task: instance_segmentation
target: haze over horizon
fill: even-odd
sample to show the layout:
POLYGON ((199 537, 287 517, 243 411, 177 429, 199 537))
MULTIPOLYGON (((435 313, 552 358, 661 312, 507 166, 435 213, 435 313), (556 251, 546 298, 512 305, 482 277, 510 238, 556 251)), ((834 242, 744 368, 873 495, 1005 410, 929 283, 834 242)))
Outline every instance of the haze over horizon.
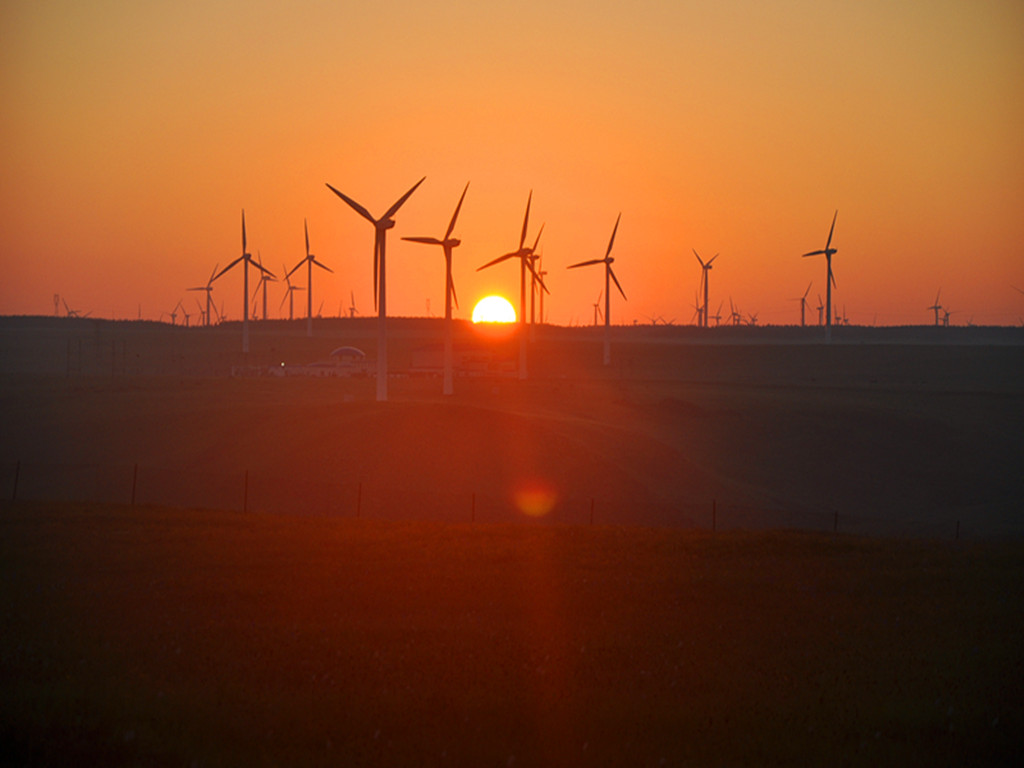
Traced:
MULTIPOLYGON (((930 325, 937 290, 956 324, 1017 325, 1023 315, 1024 245, 1024 140, 1024 5, 1008 0, 867 3, 817 2, 578 2, 343 2, 87 3, 10 1, 0 11, 5 37, 0 69, 5 108, 0 121, 0 314, 52 314, 55 292, 77 310, 106 318, 157 318, 210 276, 241 254, 240 213, 245 208, 249 250, 279 276, 304 258, 303 219, 308 219, 311 251, 336 274, 317 274, 313 302, 333 317, 353 293, 362 315, 372 314, 372 229, 324 186, 329 182, 378 216, 420 177, 427 179, 398 213, 387 251, 389 315, 442 314, 445 259, 401 236, 441 236, 465 183, 471 182, 455 233, 454 278, 463 319, 486 293, 518 297, 518 268, 506 264, 476 273, 477 267, 517 247, 527 195, 534 190, 528 240, 546 223, 540 246, 551 294, 544 302, 551 322, 588 324, 604 280, 597 270, 565 270, 570 263, 603 256, 617 214, 623 214, 612 256, 629 302, 614 296, 613 321, 690 320, 701 271, 691 249, 718 257, 710 276, 710 311, 732 300, 764 324, 799 323, 799 298, 810 282, 808 321, 817 321, 817 294, 824 296, 825 259, 800 256, 823 246, 837 208, 834 304, 855 324, 930 325)), ((241 276, 236 268, 216 282, 214 295, 233 320, 241 318, 241 276)), ((285 289, 276 285, 269 302, 275 318, 285 289)))

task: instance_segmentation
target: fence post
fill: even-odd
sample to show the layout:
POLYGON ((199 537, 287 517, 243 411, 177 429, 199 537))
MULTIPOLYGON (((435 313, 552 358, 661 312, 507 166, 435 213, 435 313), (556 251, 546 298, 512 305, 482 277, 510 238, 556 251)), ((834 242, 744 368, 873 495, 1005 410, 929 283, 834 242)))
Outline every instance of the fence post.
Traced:
POLYGON ((20 475, 20 460, 17 460, 16 464, 12 494, 12 502, 17 500, 17 494, 20 475))
POLYGON ((137 481, 138 471, 138 463, 135 463, 134 467, 133 476, 131 496, 131 506, 135 506, 136 500, 137 481))
POLYGON ((244 475, 244 484, 243 507, 243 512, 248 512, 248 478, 249 474, 246 468, 244 475))

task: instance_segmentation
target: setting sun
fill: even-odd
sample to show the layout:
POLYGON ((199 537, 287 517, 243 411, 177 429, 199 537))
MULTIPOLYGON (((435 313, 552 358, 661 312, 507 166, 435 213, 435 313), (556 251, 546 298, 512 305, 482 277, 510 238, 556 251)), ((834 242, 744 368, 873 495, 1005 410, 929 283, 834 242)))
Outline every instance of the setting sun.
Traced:
POLYGON ((480 300, 473 309, 472 318, 472 323, 514 323, 516 319, 516 313, 511 303, 503 297, 495 295, 490 295, 480 300))

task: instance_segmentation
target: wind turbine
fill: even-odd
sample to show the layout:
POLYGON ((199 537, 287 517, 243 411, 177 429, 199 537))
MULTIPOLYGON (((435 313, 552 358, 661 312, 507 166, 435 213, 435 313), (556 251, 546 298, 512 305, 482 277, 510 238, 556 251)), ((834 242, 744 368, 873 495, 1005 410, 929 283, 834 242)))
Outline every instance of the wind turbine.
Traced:
POLYGON ((800 303, 801 327, 805 327, 805 313, 807 305, 806 298, 813 283, 810 282, 805 292, 801 297, 789 299, 795 301, 799 301, 800 303))
POLYGON ((804 257, 819 255, 825 255, 827 263, 826 304, 826 342, 831 342, 831 337, 832 316, 831 307, 831 292, 832 288, 835 284, 831 263, 831 258, 838 250, 830 247, 838 211, 836 210, 827 240, 825 248, 803 254, 804 257))
POLYGON ((205 323, 208 327, 210 323, 210 318, 211 314, 210 309, 212 301, 212 297, 211 297, 213 286, 212 285, 219 263, 214 267, 208 280, 205 286, 196 287, 185 289, 188 291, 206 291, 206 297, 205 323))
POLYGON ((605 284, 604 289, 605 299, 604 318, 605 330, 603 362, 606 366, 611 363, 610 346, 610 281, 614 281, 615 285, 625 300, 627 298, 611 266, 614 260, 610 255, 621 216, 621 212, 617 217, 604 259, 594 259, 570 265, 568 269, 603 263, 605 267, 605 284))
MULTIPOLYGON (((603 319, 603 315, 600 309, 601 299, 603 295, 603 289, 599 293, 597 299, 593 305, 594 311, 594 318, 593 325, 596 327, 598 324, 600 319, 603 319)), ((656 319, 655 322, 656 325, 656 319)))
POLYGON ((242 255, 232 262, 213 278, 211 283, 223 275, 239 263, 243 263, 243 326, 242 349, 243 353, 249 353, 249 309, 248 305, 249 299, 249 278, 248 271, 250 264, 262 272, 273 275, 261 265, 254 262, 251 255, 246 251, 246 234, 244 212, 243 208, 242 215, 242 255))
POLYGON ((717 253, 705 263, 698 254, 695 249, 692 249, 702 269, 702 276, 701 283, 703 290, 703 302, 701 323, 698 324, 706 328, 708 327, 708 312, 709 308, 708 303, 708 274, 712 267, 712 264, 719 254, 717 253))
POLYGON ((283 308, 284 302, 288 300, 289 306, 289 320, 294 320, 294 292, 304 290, 306 288, 291 284, 289 274, 286 265, 283 265, 283 269, 282 273, 285 275, 286 287, 286 292, 279 309, 283 308))
POLYGON ((730 321, 733 326, 741 325, 740 324, 742 320, 742 315, 736 307, 733 302, 732 298, 730 296, 730 321))
POLYGON ((356 307, 354 299, 354 291, 350 291, 350 298, 349 317, 352 318, 358 313, 358 309, 356 307))
POLYGON ((313 272, 312 268, 314 264, 324 270, 333 273, 332 270, 317 260, 315 255, 310 253, 308 230, 308 224, 304 218, 304 228, 306 256, 287 273, 286 278, 293 274, 303 263, 307 264, 307 337, 312 337, 312 321, 313 317, 312 306, 312 276, 313 272))
MULTIPOLYGON (((266 321, 268 319, 267 304, 267 283, 270 281, 276 281, 276 278, 268 273, 261 273, 255 290, 253 296, 254 308, 253 312, 254 320, 256 315, 255 306, 255 298, 262 288, 262 320, 266 321)), ((261 256, 258 250, 256 264, 262 268, 261 256)))
MULTIPOLYGON (((539 293, 539 319, 542 326, 545 322, 544 307, 544 295, 545 291, 541 290, 539 293)), ((537 279, 543 284, 543 279, 549 273, 543 269, 542 255, 538 262, 538 268, 536 272, 537 279)))
POLYGON ((430 237, 402 237, 403 240, 425 244, 438 245, 442 246, 446 264, 445 318, 444 361, 443 395, 453 395, 453 345, 452 306, 453 300, 457 308, 457 299, 452 274, 452 265, 453 249, 462 243, 459 239, 451 238, 469 183, 467 182, 443 238, 439 239, 430 237))
MULTIPOLYGON (((374 225, 375 231, 373 278, 374 276, 375 303, 378 314, 378 339, 376 397, 377 401, 387 401, 387 349, 386 326, 386 281, 385 258, 386 234, 387 230, 394 227, 395 223, 392 217, 397 211, 425 179, 425 177, 414 185, 389 208, 379 219, 375 219, 364 207, 329 184, 328 188, 344 201, 360 215, 374 225)), ((310 310, 313 303, 310 296, 310 310)))
MULTIPOLYGON (((519 380, 527 379, 527 339, 525 323, 526 319, 526 272, 529 271, 533 277, 537 276, 534 270, 531 258, 537 246, 544 227, 542 224, 532 247, 526 247, 525 243, 532 195, 532 189, 529 195, 518 250, 505 254, 477 268, 479 271, 511 258, 520 258, 520 296, 519 311, 517 322, 519 326, 520 341, 519 380)), ((546 287, 541 280, 541 289, 547 291, 546 287)))
POLYGON ((935 314, 935 326, 938 327, 940 323, 939 318, 939 311, 944 308, 939 304, 939 297, 941 292, 940 288, 936 296, 935 303, 927 308, 929 310, 933 310, 935 314))
POLYGON ((724 301, 722 301, 719 306, 717 310, 715 315, 711 316, 711 318, 716 320, 716 328, 720 325, 721 316, 721 312, 724 301))
POLYGON ((818 316, 818 326, 821 326, 823 322, 823 315, 824 305, 821 298, 820 294, 818 294, 818 304, 817 308, 818 316))

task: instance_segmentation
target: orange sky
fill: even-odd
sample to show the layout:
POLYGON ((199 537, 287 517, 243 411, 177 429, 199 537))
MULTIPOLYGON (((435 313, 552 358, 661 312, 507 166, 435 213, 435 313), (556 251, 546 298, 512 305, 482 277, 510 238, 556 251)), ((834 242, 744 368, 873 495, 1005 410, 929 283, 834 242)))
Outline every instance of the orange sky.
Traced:
MULTIPOLYGON (((824 289, 825 260, 799 257, 823 246, 833 211, 838 208, 835 302, 854 323, 927 324, 937 289, 956 323, 1017 324, 1023 316, 1024 252, 1024 5, 1014 0, 906 2, 631 2, 438 2, 28 2, 9 0, 2 5, 0 149, 0 314, 51 314, 55 292, 76 309, 107 317, 158 318, 220 266, 240 255, 239 211, 246 209, 250 249, 277 273, 303 258, 302 218, 308 218, 312 249, 336 274, 317 274, 314 303, 333 316, 352 291, 362 313, 372 313, 372 228, 324 187, 327 181, 379 214, 423 175, 428 178, 400 211, 388 241, 388 310, 394 316, 443 313, 444 261, 439 249, 399 241, 402 235, 442 236, 464 183, 471 182, 456 232, 455 277, 463 318, 487 291, 518 296, 518 269, 510 262, 477 274, 476 267, 517 246, 527 193, 534 190, 530 240, 542 221, 551 323, 590 322, 603 277, 599 268, 565 271, 569 263, 602 256, 618 212, 623 216, 612 256, 629 302, 613 301, 613 321, 690 320, 700 272, 691 250, 718 257, 710 285, 711 312, 730 299, 765 323, 799 322, 798 297, 812 281, 811 301, 824 289)), ((241 274, 228 273, 213 294, 232 319, 241 316, 241 274)), ((284 292, 275 286, 270 299, 275 313, 284 292)))

